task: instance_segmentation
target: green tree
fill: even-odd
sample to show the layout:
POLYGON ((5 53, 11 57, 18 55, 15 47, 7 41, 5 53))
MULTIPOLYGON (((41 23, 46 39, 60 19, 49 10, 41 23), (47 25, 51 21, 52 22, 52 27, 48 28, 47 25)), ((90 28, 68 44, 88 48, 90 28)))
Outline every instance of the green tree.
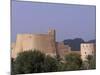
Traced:
POLYGON ((14 60, 15 59, 11 58, 11 75, 15 75, 14 64, 14 60))
POLYGON ((84 68, 87 69, 95 69, 96 67, 96 56, 94 55, 89 55, 85 58, 88 60, 84 61, 84 68))
POLYGON ((82 61, 80 55, 75 53, 69 53, 71 54, 67 54, 65 57, 66 64, 65 62, 66 66, 66 70, 79 70, 80 69, 82 65, 82 61))
POLYGON ((27 51, 20 53, 19 54, 15 60, 14 66, 15 70, 15 73, 18 74, 34 73, 49 72, 57 71, 57 67, 58 69, 57 64, 57 60, 55 58, 48 56, 47 56, 44 54, 36 50, 33 51, 27 51))
POLYGON ((15 62, 14 66, 15 68, 15 72, 18 74, 30 73, 37 72, 41 72, 41 67, 40 67, 43 61, 44 61, 45 55, 40 52, 35 50, 36 51, 27 51, 20 53, 19 54, 16 59, 15 62))
POLYGON ((67 64, 63 62, 59 62, 58 67, 58 71, 67 71, 68 70, 67 65, 67 64))
POLYGON ((58 60, 55 58, 50 56, 46 56, 42 66, 44 71, 42 72, 54 72, 58 70, 58 60))

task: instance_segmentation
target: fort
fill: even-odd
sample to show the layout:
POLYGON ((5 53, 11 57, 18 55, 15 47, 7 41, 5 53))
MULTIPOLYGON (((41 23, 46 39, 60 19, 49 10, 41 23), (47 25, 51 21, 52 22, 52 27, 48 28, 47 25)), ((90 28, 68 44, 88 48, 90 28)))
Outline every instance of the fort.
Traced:
POLYGON ((94 49, 95 51, 94 44, 88 43, 83 43, 80 45, 81 47, 80 51, 71 51, 71 47, 68 45, 64 45, 64 43, 62 42, 56 42, 56 31, 53 29, 49 29, 47 34, 18 34, 16 38, 16 42, 14 43, 12 43, 11 48, 12 49, 11 56, 12 58, 16 58, 18 54, 19 53, 24 51, 35 50, 39 50, 41 52, 45 53, 46 55, 55 56, 59 55, 62 59, 66 54, 71 53, 76 53, 80 54, 82 59, 85 59, 86 55, 90 55, 94 54, 94 49))
POLYGON ((70 47, 69 46, 65 46, 64 43, 60 42, 62 43, 57 43, 56 40, 56 36, 55 38, 56 34, 55 30, 51 29, 50 28, 47 34, 18 34, 16 38, 16 43, 14 44, 13 42, 12 47, 12 57, 15 58, 16 58, 17 54, 24 51, 31 50, 38 50, 46 54, 47 55, 54 56, 58 54, 61 56, 61 57, 69 51, 70 51, 70 47))

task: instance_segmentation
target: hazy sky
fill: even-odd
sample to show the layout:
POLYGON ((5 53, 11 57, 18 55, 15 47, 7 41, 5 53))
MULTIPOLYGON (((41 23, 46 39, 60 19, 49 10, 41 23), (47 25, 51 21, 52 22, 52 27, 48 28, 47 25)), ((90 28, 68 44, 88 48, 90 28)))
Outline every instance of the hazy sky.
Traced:
POLYGON ((88 40, 95 39, 95 22, 96 24, 95 17, 95 10, 96 10, 95 6, 74 5, 66 4, 56 4, 44 3, 28 2, 12 1, 12 18, 11 33, 12 41, 15 41, 16 37, 17 34, 22 33, 40 33, 47 33, 49 28, 57 29, 56 30, 56 37, 58 41, 63 41, 65 39, 82 38, 85 40, 88 40))

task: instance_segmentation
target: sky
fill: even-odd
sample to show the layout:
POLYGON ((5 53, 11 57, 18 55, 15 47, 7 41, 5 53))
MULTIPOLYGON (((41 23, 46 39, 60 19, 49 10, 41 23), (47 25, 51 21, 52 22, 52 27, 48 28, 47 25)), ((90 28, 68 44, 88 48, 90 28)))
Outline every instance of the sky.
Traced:
POLYGON ((56 31, 56 37, 57 41, 63 41, 64 39, 68 39, 81 38, 85 40, 85 41, 95 39, 95 34, 96 34, 95 30, 96 26, 96 8, 95 6, 85 5, 81 5, 65 4, 49 3, 34 2, 12 1, 11 10, 11 41, 13 41, 13 43, 16 39, 16 35, 19 34, 26 33, 39 34, 43 34, 47 33, 49 28, 57 30, 56 31))

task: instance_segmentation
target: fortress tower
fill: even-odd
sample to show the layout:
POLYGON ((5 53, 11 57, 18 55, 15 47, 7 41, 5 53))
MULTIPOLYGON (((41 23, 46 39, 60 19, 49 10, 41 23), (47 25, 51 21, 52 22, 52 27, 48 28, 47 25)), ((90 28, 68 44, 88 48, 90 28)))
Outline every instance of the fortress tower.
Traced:
POLYGON ((48 31, 48 35, 50 40, 51 46, 52 46, 54 50, 53 50, 55 54, 56 52, 56 31, 53 29, 49 29, 48 31))
POLYGON ((54 29, 50 29, 49 28, 48 33, 52 40, 56 41, 56 31, 54 29))

